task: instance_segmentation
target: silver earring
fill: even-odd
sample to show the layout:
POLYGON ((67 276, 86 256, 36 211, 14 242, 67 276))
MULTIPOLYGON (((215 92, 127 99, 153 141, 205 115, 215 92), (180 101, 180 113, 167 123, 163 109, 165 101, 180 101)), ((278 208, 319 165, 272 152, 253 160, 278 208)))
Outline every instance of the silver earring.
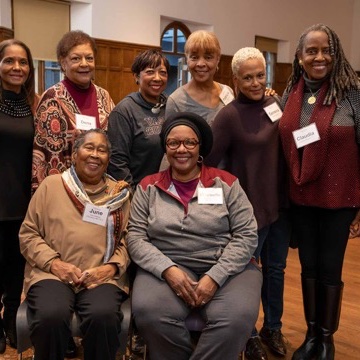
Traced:
POLYGON ((198 164, 201 164, 203 161, 203 156, 199 155, 199 157, 197 161, 198 164))

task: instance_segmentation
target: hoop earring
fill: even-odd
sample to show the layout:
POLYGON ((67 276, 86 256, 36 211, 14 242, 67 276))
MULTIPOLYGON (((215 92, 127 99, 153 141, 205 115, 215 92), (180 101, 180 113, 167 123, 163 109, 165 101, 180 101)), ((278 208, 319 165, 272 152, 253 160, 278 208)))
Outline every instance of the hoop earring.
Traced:
POLYGON ((203 156, 199 155, 199 157, 197 161, 198 164, 202 164, 203 162, 203 156))

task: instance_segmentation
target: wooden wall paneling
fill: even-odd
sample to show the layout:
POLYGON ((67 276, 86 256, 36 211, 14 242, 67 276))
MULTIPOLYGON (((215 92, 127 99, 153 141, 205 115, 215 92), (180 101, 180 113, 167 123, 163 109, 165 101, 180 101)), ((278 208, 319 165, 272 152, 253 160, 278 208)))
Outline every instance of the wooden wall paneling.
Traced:
POLYGON ((10 39, 14 37, 14 31, 11 29, 3 27, 0 26, 0 42, 4 40, 10 39))
POLYGON ((132 63, 137 54, 151 47, 148 46, 100 39, 95 39, 97 45, 98 51, 96 58, 95 79, 95 83, 109 91, 110 94, 115 104, 116 104, 127 95, 132 92, 137 91, 138 87, 135 82, 131 70, 132 63))
POLYGON ((219 70, 215 73, 214 80, 220 83, 225 84, 229 86, 234 89, 234 87, 232 77, 231 63, 233 56, 225 55, 221 55, 220 61, 219 64, 219 70))
POLYGON ((138 86, 135 82, 131 69, 133 62, 135 58, 139 53, 146 49, 141 49, 129 47, 124 47, 122 50, 122 56, 123 66, 122 71, 121 86, 118 85, 120 98, 123 98, 130 93, 138 90, 138 86))
POLYGON ((286 87, 288 80, 288 79, 291 74, 292 70, 292 64, 290 63, 276 63, 275 66, 275 75, 274 80, 275 80, 273 88, 280 96, 282 95, 286 87))

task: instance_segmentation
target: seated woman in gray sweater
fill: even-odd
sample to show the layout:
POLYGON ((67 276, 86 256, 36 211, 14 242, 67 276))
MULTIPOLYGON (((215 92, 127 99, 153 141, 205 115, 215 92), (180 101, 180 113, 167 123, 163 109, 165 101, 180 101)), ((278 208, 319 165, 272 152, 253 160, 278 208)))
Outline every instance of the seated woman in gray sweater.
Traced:
POLYGON ((203 157, 210 152, 212 145, 212 133, 210 127, 203 118, 193 113, 179 112, 169 117, 163 125, 160 136, 162 145, 170 165, 168 169, 146 177, 141 181, 133 198, 127 240, 128 250, 132 259, 139 266, 133 287, 132 302, 134 316, 139 330, 149 347, 151 360, 170 359, 177 360, 190 359, 235 360, 247 341, 255 324, 259 309, 262 275, 253 257, 257 244, 257 226, 252 207, 236 177, 222 170, 202 165, 203 157), (186 319, 195 307, 205 319, 205 326, 195 349, 193 348, 189 332, 186 326, 186 319))

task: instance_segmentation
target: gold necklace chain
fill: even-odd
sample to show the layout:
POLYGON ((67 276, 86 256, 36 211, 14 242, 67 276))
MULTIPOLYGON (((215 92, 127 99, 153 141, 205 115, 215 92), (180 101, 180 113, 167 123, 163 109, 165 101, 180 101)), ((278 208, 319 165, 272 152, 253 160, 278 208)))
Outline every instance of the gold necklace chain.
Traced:
POLYGON ((309 89, 309 90, 311 94, 311 95, 308 99, 308 101, 307 99, 308 104, 312 105, 313 104, 316 102, 316 98, 317 94, 318 93, 320 89, 319 89, 314 93, 312 92, 310 88, 309 89))

